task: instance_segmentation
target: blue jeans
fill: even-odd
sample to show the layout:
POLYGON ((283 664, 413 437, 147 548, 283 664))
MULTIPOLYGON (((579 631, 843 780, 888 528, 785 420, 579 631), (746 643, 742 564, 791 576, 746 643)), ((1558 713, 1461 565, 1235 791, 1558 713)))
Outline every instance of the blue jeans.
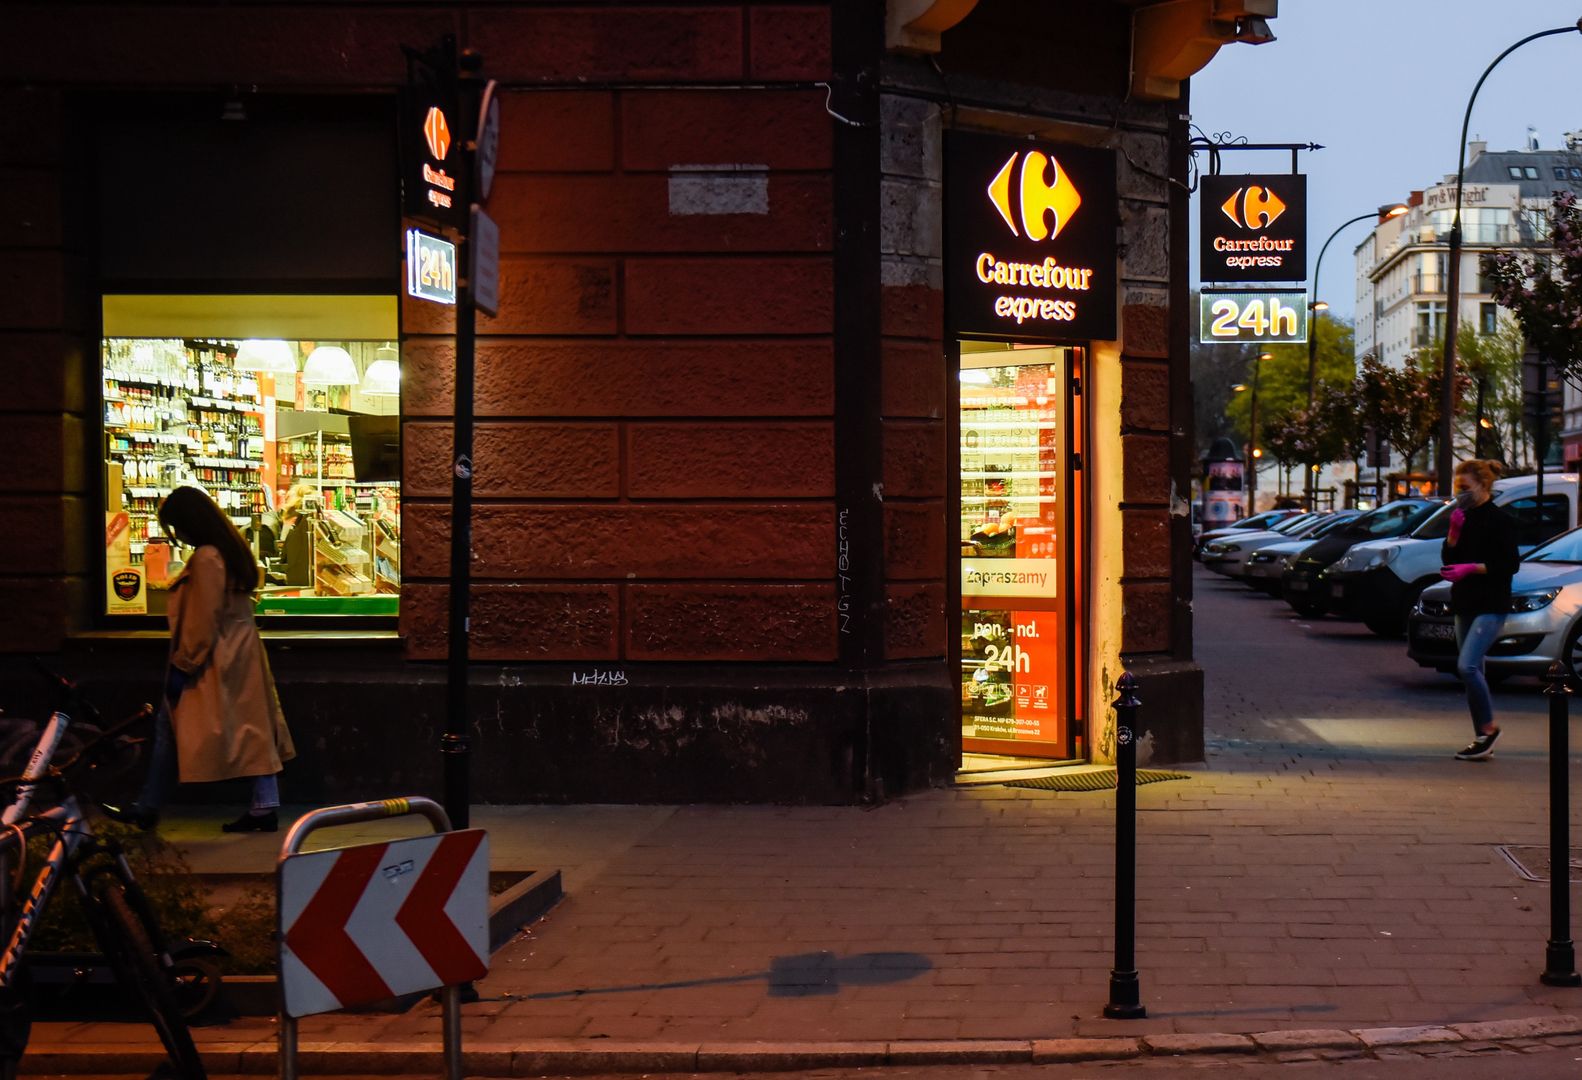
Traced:
MULTIPOLYGON (((168 705, 161 703, 154 721, 154 736, 148 769, 143 786, 134 805, 140 810, 156 813, 164 806, 179 779, 176 747, 168 705)), ((253 778, 252 809, 262 811, 280 806, 277 773, 253 778)))
POLYGON ((1493 704, 1491 694, 1484 672, 1484 660, 1503 628, 1505 616, 1498 614, 1483 614, 1475 616, 1455 615, 1455 628, 1459 651, 1456 671, 1464 685, 1475 733, 1481 735, 1493 729, 1493 704))

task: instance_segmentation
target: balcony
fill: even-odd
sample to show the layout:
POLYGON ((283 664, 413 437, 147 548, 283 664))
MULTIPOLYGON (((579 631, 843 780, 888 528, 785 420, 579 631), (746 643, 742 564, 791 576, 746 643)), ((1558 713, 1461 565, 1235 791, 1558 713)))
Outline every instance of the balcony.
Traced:
POLYGON ((1436 272, 1417 271, 1411 275, 1412 292, 1416 294, 1433 294, 1446 292, 1447 286, 1447 276, 1436 272))

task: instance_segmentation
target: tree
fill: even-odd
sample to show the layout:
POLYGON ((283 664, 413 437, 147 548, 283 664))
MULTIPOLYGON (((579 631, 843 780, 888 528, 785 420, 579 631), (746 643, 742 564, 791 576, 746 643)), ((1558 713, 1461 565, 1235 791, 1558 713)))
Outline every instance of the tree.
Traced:
POLYGON ((1240 431, 1228 414, 1228 407, 1236 395, 1234 386, 1250 380, 1248 365, 1258 350, 1243 344, 1206 344, 1198 341, 1198 293, 1194 290, 1189 304, 1192 320, 1189 366, 1193 398, 1195 458, 1201 460, 1218 438, 1228 437, 1239 445, 1245 441, 1244 424, 1240 431))
POLYGON ((1525 345, 1521 330, 1510 320, 1502 320, 1493 335, 1466 335, 1458 341, 1459 364, 1470 382, 1469 396, 1474 403, 1482 389, 1481 418, 1487 425, 1479 439, 1478 434, 1479 409, 1458 410, 1459 436, 1466 444, 1481 448, 1482 456, 1500 459, 1508 473, 1529 467, 1533 459, 1532 445, 1525 429, 1522 392, 1522 361, 1525 345))
MULTIPOLYGON (((1307 409, 1307 346, 1303 344, 1277 344, 1266 348, 1273 358, 1262 362, 1248 358, 1242 382, 1252 384, 1251 364, 1258 363, 1260 435, 1258 445, 1264 445, 1275 422, 1285 423, 1307 409)), ((1317 333, 1315 404, 1320 400, 1320 387, 1349 385, 1354 378, 1353 329, 1349 322, 1326 317, 1310 323, 1310 332, 1317 333)), ((1226 409, 1226 415, 1245 441, 1248 433, 1250 394, 1243 393, 1234 395, 1226 409)), ((1328 442, 1316 430, 1303 426, 1311 441, 1328 442)), ((1321 464, 1325 461, 1307 462, 1321 464)))
POLYGON ((1509 251, 1494 251, 1482 257, 1481 264, 1485 276, 1490 280, 1490 292, 1497 303, 1513 312, 1527 341, 1569 379, 1582 379, 1582 215, 1574 193, 1558 192, 1554 197, 1550 219, 1550 242, 1553 250, 1522 258, 1509 251))

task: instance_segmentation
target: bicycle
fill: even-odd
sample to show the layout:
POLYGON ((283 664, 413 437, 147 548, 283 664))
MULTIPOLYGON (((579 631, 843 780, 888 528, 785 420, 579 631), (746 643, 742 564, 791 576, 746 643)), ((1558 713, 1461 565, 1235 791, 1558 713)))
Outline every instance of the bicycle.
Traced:
POLYGON ((24 988, 23 959, 38 921, 63 877, 72 883, 97 942, 123 988, 136 998, 159 1036, 169 1060, 165 1075, 180 1080, 207 1080, 178 998, 181 976, 149 904, 116 840, 94 834, 71 778, 77 773, 97 767, 109 752, 129 746, 129 730, 154 716, 149 705, 83 744, 72 758, 57 766, 52 762, 76 714, 97 716, 71 682, 46 671, 60 697, 22 774, 0 783, 15 786, 13 799, 0 816, 0 938, 6 942, 0 961, 0 1078, 14 1080, 32 1028, 24 988), (30 889, 23 893, 29 839, 52 836, 53 843, 30 889), (29 816, 30 805, 46 789, 54 789, 51 809, 29 816))

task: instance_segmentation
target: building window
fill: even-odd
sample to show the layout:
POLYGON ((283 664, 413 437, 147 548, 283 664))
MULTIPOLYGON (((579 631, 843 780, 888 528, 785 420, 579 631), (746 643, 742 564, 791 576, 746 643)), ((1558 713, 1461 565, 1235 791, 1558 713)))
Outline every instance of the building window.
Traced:
POLYGON ((1554 178, 1558 180, 1565 180, 1567 175, 1565 166, 1554 166, 1554 178))
POLYGON ((1526 166, 1523 171, 1525 178, 1534 180, 1539 179, 1539 174, 1537 168, 1533 166, 1526 166))
POLYGON ((1492 335, 1496 333, 1498 328, 1498 305, 1493 302, 1481 302, 1479 306, 1479 321, 1480 333, 1484 335, 1492 335))
POLYGON ((256 606, 259 615, 396 615, 400 578, 400 374, 395 297, 337 296, 137 296, 105 296, 102 359, 106 609, 110 615, 160 614, 189 551, 160 529, 156 512, 163 498, 179 486, 200 486, 245 534, 265 571, 256 606))
POLYGON ((1519 166, 1508 166, 1508 172, 1511 179, 1522 179, 1521 169, 1519 166))
POLYGON ((1582 180, 1582 167, 1573 166, 1569 168, 1569 173, 1571 178, 1577 180, 1582 180))
POLYGON ((1416 302, 1416 320, 1413 337, 1413 347, 1422 348, 1432 346, 1442 336, 1446 305, 1443 301, 1416 302))

